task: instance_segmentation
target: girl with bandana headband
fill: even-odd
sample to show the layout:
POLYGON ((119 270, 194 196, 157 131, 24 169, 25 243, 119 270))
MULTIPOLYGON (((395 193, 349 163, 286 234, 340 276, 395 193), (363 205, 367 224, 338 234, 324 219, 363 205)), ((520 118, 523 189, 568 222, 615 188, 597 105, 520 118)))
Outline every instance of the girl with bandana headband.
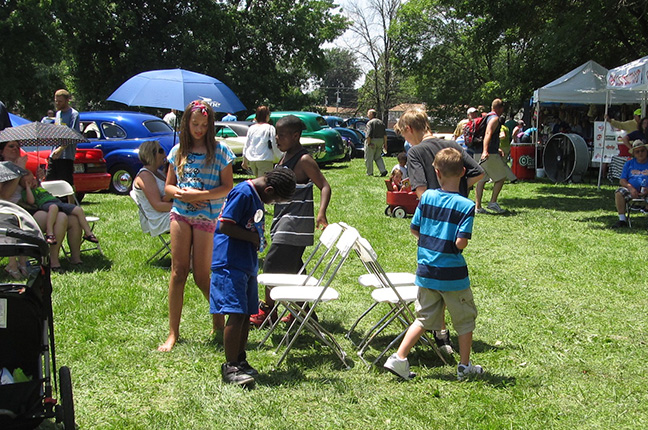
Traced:
MULTIPOLYGON (((169 287, 169 334, 167 340, 157 348, 161 351, 170 351, 174 346, 179 336, 179 326, 181 317, 185 284, 191 267, 195 283, 209 302, 210 282, 210 266, 212 257, 213 239, 217 218, 226 197, 233 186, 233 170, 232 163, 235 157, 231 150, 224 144, 215 140, 214 125, 214 112, 206 102, 195 100, 187 106, 181 119, 179 143, 169 153, 168 160, 170 165, 165 188, 165 193, 173 198, 173 204, 170 215, 170 230, 172 263, 169 287)), ((224 316, 215 314, 213 318, 213 331, 222 331, 224 324, 224 316)))

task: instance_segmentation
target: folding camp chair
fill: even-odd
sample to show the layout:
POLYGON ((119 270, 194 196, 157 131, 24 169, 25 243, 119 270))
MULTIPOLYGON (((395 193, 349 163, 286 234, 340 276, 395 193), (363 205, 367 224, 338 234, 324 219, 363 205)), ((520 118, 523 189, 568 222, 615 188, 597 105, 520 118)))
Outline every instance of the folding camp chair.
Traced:
MULTIPOLYGON (((170 244, 170 238, 167 236, 169 232, 167 232, 157 235, 150 235, 159 239, 162 245, 146 262, 149 263, 159 256, 157 260, 159 262, 171 253, 170 244)), ((131 198, 135 203, 138 207, 139 213, 142 217, 140 217, 140 224, 144 232, 145 229, 144 222, 148 222, 148 218, 138 199, 137 192, 133 189, 129 194, 131 198)))
MULTIPOLYGON (((64 197, 72 197, 76 205, 80 207, 80 204, 76 197, 74 189, 68 182, 61 180, 55 180, 51 181, 45 181, 41 182, 41 186, 51 194, 54 196, 59 198, 64 197)), ((89 242, 82 238, 82 244, 87 242, 91 244, 91 246, 85 248, 81 248, 81 252, 86 252, 94 250, 98 250, 102 256, 103 252, 99 243, 89 242)), ((100 218, 86 213, 86 218, 93 232, 95 225, 100 219, 100 218)), ((66 256, 70 257, 70 253, 62 244, 61 248, 66 256)))
MULTIPOLYGON (((262 273, 257 275, 257 282, 267 287, 284 286, 317 285, 319 281, 315 275, 321 264, 329 254, 338 239, 342 233, 343 228, 339 223, 334 223, 328 225, 321 234, 318 242, 306 260, 297 274, 275 273, 262 273), (318 253, 321 248, 325 249, 317 259, 316 258, 318 253)), ((262 329, 270 320, 270 316, 276 312, 278 305, 276 302, 273 308, 259 328, 262 329)), ((264 341, 268 338, 272 331, 265 337, 264 341)), ((264 343, 263 341, 260 346, 264 343)))
POLYGON ((628 227, 632 227, 631 220, 631 213, 648 213, 648 202, 642 198, 633 199, 626 203, 626 216, 628 227))
MULTIPOLYGON (((392 283, 391 278, 383 269, 377 260, 377 256, 370 244, 365 238, 359 238, 356 242, 355 249, 362 262, 379 283, 381 287, 372 291, 372 297, 376 304, 385 303, 389 305, 389 310, 367 333, 359 345, 358 356, 366 363, 364 356, 365 351, 374 339, 396 320, 401 326, 401 331, 381 352, 371 364, 376 364, 395 344, 401 340, 416 317, 410 307, 417 297, 418 287, 412 284, 396 286, 392 283)), ((434 342, 425 334, 421 339, 426 344, 430 345, 442 362, 447 363, 434 342)))
MULTIPOLYGON (((321 303, 339 299, 339 293, 330 286, 340 268, 348 257, 359 235, 355 228, 346 228, 335 245, 336 249, 326 266, 317 285, 311 286, 275 286, 270 293, 271 298, 285 307, 294 318, 293 322, 277 347, 277 353, 282 345, 286 343, 285 350, 275 366, 280 366, 293 346, 296 340, 304 329, 309 330, 335 353, 345 367, 349 367, 346 361, 346 354, 330 332, 326 330, 313 316, 317 307, 321 303)), ((277 325, 280 321, 276 321, 273 326, 277 325)))

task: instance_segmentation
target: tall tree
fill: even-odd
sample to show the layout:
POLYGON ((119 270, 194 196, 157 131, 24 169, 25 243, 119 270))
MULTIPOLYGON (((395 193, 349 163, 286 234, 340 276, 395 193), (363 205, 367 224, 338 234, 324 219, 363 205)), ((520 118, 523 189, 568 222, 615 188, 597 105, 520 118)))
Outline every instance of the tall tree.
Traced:
POLYGON ((327 101, 327 105, 333 105, 345 107, 353 106, 357 106, 357 91, 355 88, 355 84, 363 73, 358 65, 356 57, 351 51, 337 47, 324 51, 326 67, 320 83, 321 92, 327 101))
POLYGON ((356 35, 357 45, 353 47, 363 62, 369 66, 369 71, 366 76, 362 91, 364 101, 377 110, 383 121, 387 122, 389 110, 392 106, 394 98, 398 90, 398 81, 394 72, 394 54, 398 49, 397 39, 393 37, 391 30, 392 23, 396 20, 397 14, 401 6, 401 0, 368 0, 366 6, 355 2, 347 11, 347 15, 353 23, 349 29, 356 35))
POLYGON ((53 105, 53 95, 55 90, 63 86, 61 77, 63 66, 61 60, 62 50, 56 26, 50 12, 50 5, 48 1, 28 0, 9 0, 2 2, 0 9, 0 32, 2 39, 0 46, 0 76, 2 76, 2 86, 0 92, 0 98, 11 110, 15 110, 32 119, 40 119, 53 105))
POLYGON ((647 20, 648 2, 635 0, 524 0, 491 2, 483 0, 410 0, 403 7, 396 26, 400 39, 407 41, 408 48, 402 52, 400 66, 416 76, 418 92, 427 103, 442 110, 452 106, 461 117, 466 104, 489 104, 494 97, 501 97, 509 101, 514 109, 521 107, 535 89, 592 58, 607 67, 613 67, 648 53, 644 42, 648 36, 647 20))
POLYGON ((333 13, 334 5, 332 0, 215 1, 211 0, 193 0, 189 2, 174 0, 128 0, 121 2, 105 0, 55 0, 55 14, 61 21, 69 48, 77 89, 86 104, 99 103, 129 77, 143 71, 162 68, 183 68, 213 76, 229 85, 251 111, 259 103, 282 103, 283 98, 294 99, 294 88, 300 88, 313 73, 321 73, 324 63, 320 43, 332 40, 343 32, 346 25, 344 18, 333 13))

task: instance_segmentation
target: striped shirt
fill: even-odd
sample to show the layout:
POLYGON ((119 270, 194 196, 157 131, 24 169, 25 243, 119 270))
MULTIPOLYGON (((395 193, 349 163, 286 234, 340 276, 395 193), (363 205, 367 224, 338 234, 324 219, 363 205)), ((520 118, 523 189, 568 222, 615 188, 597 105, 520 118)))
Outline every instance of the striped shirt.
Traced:
MULTIPOLYGON (((189 153, 184 167, 182 177, 177 177, 177 186, 182 189, 189 188, 200 190, 210 190, 216 188, 221 185, 220 172, 234 160, 235 156, 227 146, 216 140, 215 159, 213 165, 206 165, 206 154, 194 153, 189 153)), ((184 202, 175 198, 171 211, 188 218, 202 218, 216 221, 226 197, 221 198, 210 200, 206 206, 199 208, 190 203, 184 202)), ((179 143, 169 153, 168 160, 177 176, 177 170, 175 162, 179 143)))
POLYGON ((271 228, 271 234, 272 242, 278 244, 283 244, 295 246, 309 246, 313 244, 314 240, 314 225, 315 227, 313 192, 313 184, 310 180, 307 184, 297 184, 295 193, 289 202, 281 203, 276 203, 274 207, 274 216, 271 228))
POLYGON ((456 238, 471 238, 475 206, 474 202, 456 193, 451 193, 439 189, 425 191, 416 210, 410 228, 419 232, 418 250, 417 255, 418 264, 415 283, 421 287, 445 291, 455 291, 464 289, 470 286, 467 266, 461 250, 456 247, 456 238))

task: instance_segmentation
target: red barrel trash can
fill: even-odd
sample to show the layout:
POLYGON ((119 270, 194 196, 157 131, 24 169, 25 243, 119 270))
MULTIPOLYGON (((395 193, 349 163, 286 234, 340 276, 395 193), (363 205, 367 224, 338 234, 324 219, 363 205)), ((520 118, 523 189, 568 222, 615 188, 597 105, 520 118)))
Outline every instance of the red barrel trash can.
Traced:
POLYGON ((518 179, 535 179, 535 144, 531 143, 512 143, 511 148, 512 170, 518 179))

